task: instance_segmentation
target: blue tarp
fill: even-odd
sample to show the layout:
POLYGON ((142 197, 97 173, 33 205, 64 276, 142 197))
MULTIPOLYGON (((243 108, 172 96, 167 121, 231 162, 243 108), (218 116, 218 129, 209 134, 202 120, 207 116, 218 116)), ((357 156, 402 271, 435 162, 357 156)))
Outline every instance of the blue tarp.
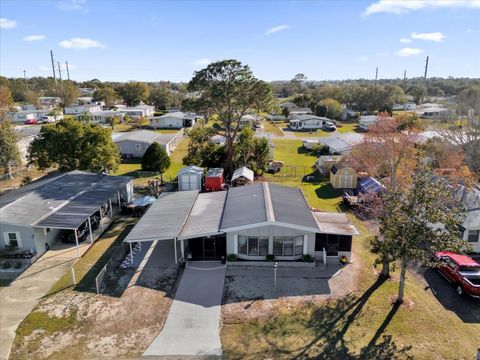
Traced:
POLYGON ((145 196, 138 198, 133 201, 134 205, 137 206, 141 207, 149 205, 156 201, 156 198, 152 196, 145 196))
POLYGON ((359 179, 358 184, 358 191, 363 194, 369 194, 381 192, 384 188, 384 186, 377 180, 371 177, 369 177, 365 178, 359 179))

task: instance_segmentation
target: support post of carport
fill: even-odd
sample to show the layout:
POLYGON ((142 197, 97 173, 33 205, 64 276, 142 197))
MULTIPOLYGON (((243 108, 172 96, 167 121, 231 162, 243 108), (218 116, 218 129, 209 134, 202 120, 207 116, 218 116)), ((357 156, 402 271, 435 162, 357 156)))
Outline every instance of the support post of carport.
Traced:
POLYGON ((184 250, 184 241, 182 238, 181 243, 181 256, 184 261, 185 261, 184 250))
POLYGON ((129 243, 130 249, 130 256, 131 264, 133 264, 133 253, 132 244, 131 242, 129 243))
POLYGON ((93 237, 91 223, 91 219, 89 216, 88 221, 89 231, 90 237, 90 241, 92 245, 93 243, 93 237))
POLYGON ((76 244, 77 250, 77 258, 80 258, 79 244, 78 239, 77 229, 75 229, 74 232, 76 244))
POLYGON ((110 217, 113 222, 113 212, 112 203, 111 199, 109 199, 110 213, 110 217))
POLYGON ((177 264, 177 251, 176 240, 178 239, 174 238, 174 250, 175 260, 175 264, 177 264))
POLYGON ((121 208, 121 198, 119 190, 117 193, 118 205, 118 207, 121 208))

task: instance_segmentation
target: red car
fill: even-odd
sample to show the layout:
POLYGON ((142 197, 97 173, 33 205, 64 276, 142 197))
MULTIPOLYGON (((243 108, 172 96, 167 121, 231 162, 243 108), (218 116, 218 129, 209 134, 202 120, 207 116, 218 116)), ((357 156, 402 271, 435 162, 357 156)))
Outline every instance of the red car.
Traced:
POLYGON ((480 264, 470 257, 468 256, 445 251, 436 253, 436 257, 439 262, 438 272, 457 288, 455 289, 459 295, 469 295, 475 297, 480 298, 480 264))
POLYGON ((28 119, 23 123, 28 124, 36 124, 39 122, 35 119, 28 119))

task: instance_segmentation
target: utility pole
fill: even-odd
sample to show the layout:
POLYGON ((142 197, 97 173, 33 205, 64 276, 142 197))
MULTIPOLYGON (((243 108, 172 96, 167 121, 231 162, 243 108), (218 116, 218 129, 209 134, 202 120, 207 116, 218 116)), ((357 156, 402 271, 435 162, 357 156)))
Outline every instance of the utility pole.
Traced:
POLYGON ((406 89, 406 70, 404 70, 403 83, 404 88, 406 89))
POLYGON ((59 78, 60 84, 62 80, 61 71, 60 63, 58 62, 57 61, 59 76, 59 78))
POLYGON ((376 67, 375 82, 375 88, 377 86, 378 72, 378 66, 376 67))
POLYGON ((429 60, 429 56, 427 56, 426 58, 425 69, 424 76, 424 80, 426 83, 428 68, 429 60))
POLYGON ((27 81, 26 72, 27 71, 23 70, 24 76, 25 86, 26 90, 28 90, 28 86, 27 81))
POLYGON ((68 81, 70 81, 69 69, 68 65, 68 61, 66 61, 65 64, 66 64, 66 68, 68 81))
POLYGON ((56 77, 55 70, 53 54, 52 50, 50 50, 51 60, 53 75, 55 85, 56 95, 58 98, 58 89, 56 77))

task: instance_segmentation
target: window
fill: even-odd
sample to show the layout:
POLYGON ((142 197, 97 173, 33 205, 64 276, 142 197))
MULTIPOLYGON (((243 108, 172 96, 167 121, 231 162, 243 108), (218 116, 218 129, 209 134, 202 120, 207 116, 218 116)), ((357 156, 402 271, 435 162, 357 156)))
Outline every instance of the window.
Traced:
POLYGON ((258 238, 256 237, 249 237, 248 240, 248 255, 251 256, 258 256, 258 238))
POLYGON ((238 238, 238 253, 240 254, 247 255, 247 238, 248 237, 239 235, 238 238))
POLYGON ((276 256, 282 256, 283 254, 283 237, 274 237, 274 243, 273 254, 276 256))
POLYGON ((344 235, 340 235, 339 238, 339 251, 343 251, 350 252, 351 250, 352 241, 352 237, 350 236, 344 235))
POLYGON ((269 238, 267 237, 259 237, 259 255, 262 256, 266 256, 268 253, 269 238))
POLYGON ((15 248, 21 247, 21 241, 19 233, 14 232, 10 232, 8 233, 4 233, 5 244, 15 248))
POLYGON ((139 151, 141 150, 141 144, 136 144, 136 150, 139 151))
POLYGON ((294 237, 292 236, 288 236, 284 237, 284 248, 283 253, 284 251, 284 256, 293 256, 294 254, 294 237))
POLYGON ((479 240, 479 238, 480 230, 469 230, 468 235, 468 242, 478 242, 479 240))
POLYGON ((301 255, 303 254, 303 250, 304 238, 303 236, 296 236, 295 239, 295 255, 301 255))

